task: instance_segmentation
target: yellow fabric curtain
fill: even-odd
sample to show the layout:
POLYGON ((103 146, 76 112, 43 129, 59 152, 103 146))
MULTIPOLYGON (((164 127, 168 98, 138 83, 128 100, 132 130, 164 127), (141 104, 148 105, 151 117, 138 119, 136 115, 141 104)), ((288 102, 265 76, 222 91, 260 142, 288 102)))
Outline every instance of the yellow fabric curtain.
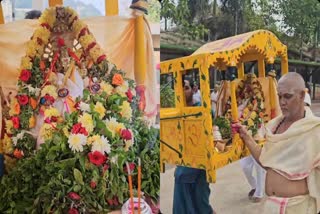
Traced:
POLYGON ((63 0, 49 0, 49 7, 52 7, 58 5, 63 5, 63 0))
POLYGON ((111 16, 118 15, 119 10, 118 7, 118 0, 105 0, 105 12, 106 16, 111 16))
MULTIPOLYGON (((137 79, 134 69, 135 41, 135 17, 130 17, 108 16, 106 17, 93 17, 85 19, 84 20, 95 37, 98 43, 105 50, 108 60, 117 65, 117 67, 125 71, 128 78, 137 79)), ((21 57, 25 55, 26 48, 26 44, 29 40, 38 24, 38 20, 23 20, 1 25, 0 26, 0 85, 3 89, 5 95, 7 95, 11 92, 15 92, 19 71, 21 57)), ((147 72, 145 77, 146 97, 146 101, 147 105, 145 110, 148 115, 156 115, 156 102, 155 98, 156 84, 156 77, 153 53, 153 49, 152 36, 147 22, 144 20, 144 36, 146 52, 146 68, 147 72)))
POLYGON ((3 12, 2 5, 0 2, 0 24, 4 24, 4 17, 3 12))

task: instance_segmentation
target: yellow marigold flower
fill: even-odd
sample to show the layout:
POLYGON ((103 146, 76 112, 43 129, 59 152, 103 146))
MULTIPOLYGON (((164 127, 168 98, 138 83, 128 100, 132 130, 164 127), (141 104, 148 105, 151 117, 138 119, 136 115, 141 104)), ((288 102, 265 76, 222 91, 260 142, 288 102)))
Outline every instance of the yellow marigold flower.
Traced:
POLYGON ((34 128, 36 124, 36 120, 35 116, 32 115, 29 119, 29 128, 34 128))
POLYGON ((72 28, 75 34, 76 35, 78 36, 80 32, 83 28, 87 27, 87 25, 82 22, 82 21, 78 19, 79 20, 76 20, 73 24, 72 28))
POLYGON ((250 117, 248 120, 248 126, 254 126, 254 123, 252 119, 250 117))
POLYGON ((44 113, 45 117, 47 118, 51 118, 52 116, 57 117, 61 116, 60 115, 60 112, 55 108, 51 107, 51 108, 46 109, 44 113))
POLYGON ((122 105, 120 106, 121 110, 121 115, 126 118, 129 119, 132 117, 132 110, 129 102, 125 101, 124 101, 122 105))
POLYGON ((55 99, 57 99, 58 95, 56 90, 57 90, 55 86, 51 85, 48 85, 44 87, 41 92, 41 97, 46 95, 47 94, 51 96, 55 99))
POLYGON ((5 134, 4 136, 3 143, 3 149, 5 154, 9 154, 13 153, 13 146, 11 138, 7 136, 9 135, 5 134))
POLYGON ((12 134, 13 124, 12 120, 5 120, 5 123, 6 131, 8 134, 12 134))
POLYGON ((49 41, 50 34, 51 34, 49 30, 47 28, 41 27, 39 28, 37 28, 34 33, 33 36, 34 39, 40 38, 45 44, 49 41))
POLYGON ((20 105, 17 99, 15 98, 10 102, 10 106, 9 115, 12 116, 20 114, 20 105))
MULTIPOLYGON (((85 35, 81 37, 80 37, 79 41, 82 47, 84 47, 85 50, 92 42, 95 42, 95 37, 94 39, 93 35, 89 34, 87 34, 85 35)), ((96 45, 97 47, 97 44, 96 45)))
POLYGON ((113 87, 113 86, 108 83, 107 83, 103 81, 103 83, 102 81, 100 85, 103 92, 104 91, 108 96, 112 94, 114 88, 113 87))
POLYGON ((44 11, 43 11, 42 15, 39 19, 39 22, 42 23, 47 23, 50 27, 54 27, 53 26, 56 20, 56 9, 54 8, 49 8, 44 11))
POLYGON ((117 122, 118 121, 114 118, 110 118, 109 121, 107 118, 106 122, 106 126, 111 133, 114 138, 115 134, 119 134, 121 130, 121 129, 125 129, 125 128, 124 124, 117 122))
POLYGON ((84 113, 78 120, 78 122, 82 124, 83 127, 85 127, 89 134, 94 130, 93 120, 91 115, 87 113, 84 113))
POLYGON ((100 114, 99 118, 102 119, 105 115, 106 110, 102 104, 103 103, 97 102, 94 108, 94 112, 95 111, 100 114))
POLYGON ((29 57, 27 56, 23 57, 22 56, 21 63, 21 70, 25 69, 30 70, 32 67, 32 63, 29 57))
POLYGON ((31 40, 27 42, 27 44, 26 55, 32 58, 32 57, 36 56, 37 52, 37 45, 34 40, 31 40))
POLYGON ((39 134, 42 139, 44 139, 44 141, 49 140, 52 138, 53 132, 53 126, 56 124, 52 124, 44 123, 40 129, 39 134))
POLYGON ((250 116, 250 117, 253 121, 257 116, 257 113, 254 111, 253 111, 250 116))
POLYGON ((100 140, 100 136, 99 135, 95 135, 90 137, 87 139, 87 145, 90 145, 99 140, 100 140))
POLYGON ((68 137, 69 137, 70 134, 67 127, 64 127, 62 130, 65 136, 68 137))
POLYGON ((98 44, 96 46, 91 49, 90 49, 89 54, 93 59, 95 63, 99 57, 104 54, 100 47, 99 48, 98 44))

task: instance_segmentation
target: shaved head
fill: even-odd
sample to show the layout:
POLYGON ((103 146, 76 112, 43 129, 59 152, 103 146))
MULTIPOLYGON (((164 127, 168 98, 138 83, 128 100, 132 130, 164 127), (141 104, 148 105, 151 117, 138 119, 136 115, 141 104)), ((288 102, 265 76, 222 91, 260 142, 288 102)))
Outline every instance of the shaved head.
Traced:
POLYGON ((294 93, 298 92, 306 90, 305 89, 305 82, 301 75, 297 73, 293 72, 290 72, 280 78, 278 83, 279 87, 280 85, 284 85, 294 93))
POLYGON ((286 117, 293 120, 298 116, 304 114, 304 107, 305 87, 305 83, 301 75, 297 73, 293 72, 291 72, 281 77, 278 83, 278 95, 280 107, 282 111, 282 114, 286 117))

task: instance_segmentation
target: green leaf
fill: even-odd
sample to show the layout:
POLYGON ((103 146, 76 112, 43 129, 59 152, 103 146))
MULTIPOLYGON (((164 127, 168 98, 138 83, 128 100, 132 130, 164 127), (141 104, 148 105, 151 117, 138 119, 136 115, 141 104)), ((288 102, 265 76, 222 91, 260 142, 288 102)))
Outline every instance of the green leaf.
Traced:
POLYGON ((207 108, 207 104, 204 100, 203 102, 204 108, 207 108))
POLYGON ((201 79, 205 81, 206 80, 206 76, 203 74, 201 74, 201 79))
POLYGON ((73 172, 74 174, 75 181, 79 184, 84 185, 82 173, 77 169, 75 168, 73 172))
POLYGON ((76 185, 73 187, 73 191, 76 192, 80 192, 81 188, 81 186, 80 185, 76 185))

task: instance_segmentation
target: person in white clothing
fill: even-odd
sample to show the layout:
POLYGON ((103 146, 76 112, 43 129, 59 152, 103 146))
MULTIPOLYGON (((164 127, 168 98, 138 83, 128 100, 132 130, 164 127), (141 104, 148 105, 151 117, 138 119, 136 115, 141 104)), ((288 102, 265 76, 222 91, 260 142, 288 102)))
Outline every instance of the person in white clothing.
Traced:
POLYGON ((254 159, 251 155, 249 156, 244 158, 240 160, 240 164, 246 177, 248 182, 251 187, 251 189, 249 193, 248 194, 249 200, 252 200, 252 202, 256 203, 261 201, 264 196, 265 176, 266 172, 265 171, 254 159), (253 175, 253 171, 254 167, 256 171, 256 176, 253 175))
POLYGON ((201 98, 201 94, 197 84, 196 83, 193 87, 193 103, 194 105, 201 106, 201 100, 202 102, 201 98))
POLYGON ((215 85, 214 89, 211 94, 210 96, 211 100, 212 115, 214 116, 216 112, 216 108, 218 96, 218 92, 219 86, 217 85, 215 85))

